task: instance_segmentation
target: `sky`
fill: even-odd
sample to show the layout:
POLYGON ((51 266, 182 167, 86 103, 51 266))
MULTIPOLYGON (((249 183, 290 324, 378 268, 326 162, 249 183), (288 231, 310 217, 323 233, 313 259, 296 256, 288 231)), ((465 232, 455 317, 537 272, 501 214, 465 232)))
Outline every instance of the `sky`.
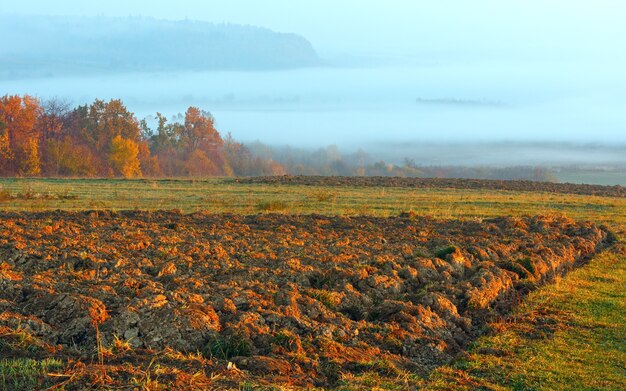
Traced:
POLYGON ((23 0, 19 1, 1 0, 0 12, 73 15, 142 16, 169 19, 193 19, 207 21, 258 25, 284 32, 300 33, 310 40, 322 55, 335 56, 437 57, 455 56, 465 58, 489 56, 507 59, 517 56, 547 60, 560 59, 572 59, 578 61, 603 60, 625 60, 623 38, 626 37, 626 2, 622 0, 428 0, 222 0, 179 0, 175 2, 147 0, 110 0, 103 2, 87 2, 83 0, 23 0))
POLYGON ((176 75, 115 75, 108 78, 60 78, 6 81, 3 86, 7 92, 31 93, 44 98, 55 96, 69 97, 73 102, 85 102, 93 98, 121 98, 141 116, 158 111, 177 113, 192 104, 212 110, 222 128, 245 140, 321 143, 351 143, 356 136, 372 141, 383 133, 391 141, 425 139, 454 140, 534 140, 626 143, 626 44, 626 0, 195 0, 160 1, 150 0, 113 0, 90 2, 83 0, 0 0, 0 14, 138 17, 244 24, 266 27, 276 31, 300 34, 308 39, 324 60, 336 68, 253 74, 196 73, 176 75), (499 108, 422 107, 416 104, 416 98, 503 103, 499 108), (300 102, 293 107, 261 107, 259 102, 291 100, 300 102), (237 96, 237 101, 230 107, 216 105, 225 96, 237 96), (309 134, 313 140, 303 140, 301 133, 309 134))

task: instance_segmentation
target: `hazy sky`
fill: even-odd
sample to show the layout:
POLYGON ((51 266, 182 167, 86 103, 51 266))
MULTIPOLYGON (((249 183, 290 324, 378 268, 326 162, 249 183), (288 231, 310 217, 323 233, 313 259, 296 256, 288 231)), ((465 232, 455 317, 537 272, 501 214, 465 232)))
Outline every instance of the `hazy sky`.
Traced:
POLYGON ((431 0, 427 1, 411 0, 193 0, 162 1, 146 0, 110 0, 103 2, 89 2, 82 0, 23 0, 19 1, 1 0, 0 12, 10 13, 67 14, 72 15, 145 16, 172 19, 191 19, 259 25, 286 32, 295 32, 305 35, 323 55, 373 55, 426 57, 435 55, 472 58, 486 56, 508 58, 514 57, 546 59, 576 59, 582 61, 593 59, 625 59, 623 40, 626 35, 626 0, 431 0))
POLYGON ((426 139, 471 140, 533 140, 626 142, 626 45, 626 0, 185 0, 170 1, 138 0, 109 0, 95 3, 83 0, 0 0, 0 13, 88 16, 139 16, 178 20, 185 19, 255 25, 304 35, 331 65, 355 65, 289 72, 216 74, 212 72, 171 75, 114 75, 109 78, 47 78, 2 82, 6 92, 28 93, 43 97, 62 96, 83 103, 93 98, 122 98, 141 115, 158 111, 175 114, 192 104, 213 110, 222 129, 242 139, 283 140, 287 142, 333 143, 350 142, 356 138, 373 141, 382 134, 390 141, 426 139), (416 98, 504 103, 496 108, 423 107, 416 105, 416 98), (218 105, 223 96, 237 96, 232 108, 218 105), (273 102, 297 101, 293 107, 261 106, 273 102), (374 67, 367 57, 377 58, 386 66, 374 67), (299 133, 310 134, 313 140, 303 140, 299 133))

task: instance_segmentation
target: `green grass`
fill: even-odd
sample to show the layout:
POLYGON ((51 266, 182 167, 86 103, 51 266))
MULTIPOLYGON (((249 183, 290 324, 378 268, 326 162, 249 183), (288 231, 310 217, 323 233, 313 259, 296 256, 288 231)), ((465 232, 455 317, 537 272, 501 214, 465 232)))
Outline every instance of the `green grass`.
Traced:
POLYGON ((605 252, 588 265, 571 273, 567 277, 530 294, 513 315, 514 322, 494 323, 492 332, 476 341, 469 350, 469 355, 451 366, 438 369, 424 387, 432 389, 448 389, 455 388, 474 389, 478 387, 497 389, 530 390, 594 390, 605 389, 626 390, 626 265, 626 257, 609 252, 605 252))
POLYGON ((59 360, 53 359, 36 360, 23 358, 21 359, 4 359, 0 360, 0 390, 27 390, 44 389, 52 385, 47 374, 59 370, 63 367, 63 363, 59 360))
MULTIPOLYGON (((466 357, 447 367, 440 368, 426 381, 408 372, 388 377, 382 376, 378 367, 359 375, 343 375, 338 384, 340 389, 406 389, 409 384, 431 389, 595 390, 600 389, 626 389, 626 255, 606 251, 587 265, 552 284, 530 294, 511 318, 492 325, 493 332, 477 340, 470 348, 466 357)), ((179 209, 185 212, 205 211, 250 214, 270 212, 277 213, 390 216, 409 211, 440 218, 481 218, 561 212, 575 219, 607 224, 618 236, 626 234, 626 199, 576 195, 482 190, 376 188, 248 185, 240 184, 230 179, 187 180, 128 180, 4 179, 0 182, 0 209, 18 211, 62 209, 71 210, 109 209, 116 210, 141 209, 179 209), (50 194, 45 197, 19 197, 20 194, 50 194)), ((2 365, 3 382, 38 380, 47 369, 28 361, 12 363, 5 361, 2 365)), ((229 357, 239 346, 219 340, 207 345, 207 355, 229 357)), ((240 389, 256 389, 253 384, 245 383, 240 389)), ((524 260, 520 260, 521 266, 529 267, 524 260)))
POLYGON ((249 356, 252 351, 252 346, 251 342, 243 337, 235 335, 231 336, 222 336, 218 335, 210 338, 202 352, 207 358, 211 358, 215 357, 220 359, 227 360, 233 357, 242 356, 249 356))
POLYGON ((52 195, 44 198, 32 198, 0 199, 0 208, 4 210, 29 211, 61 209, 68 210, 96 210, 100 209, 123 210, 140 209, 144 210, 179 209, 188 213, 200 211, 252 214, 263 212, 306 214, 315 213, 330 215, 364 215, 387 216, 409 211, 422 215, 445 218, 472 217, 492 217, 506 215, 521 215, 558 211, 578 219, 587 219, 599 222, 626 222, 626 199, 560 194, 481 190, 378 188, 339 187, 330 189, 316 186, 306 186, 239 184, 231 179, 181 180, 53 179, 0 179, 0 190, 12 195, 31 193, 52 195))

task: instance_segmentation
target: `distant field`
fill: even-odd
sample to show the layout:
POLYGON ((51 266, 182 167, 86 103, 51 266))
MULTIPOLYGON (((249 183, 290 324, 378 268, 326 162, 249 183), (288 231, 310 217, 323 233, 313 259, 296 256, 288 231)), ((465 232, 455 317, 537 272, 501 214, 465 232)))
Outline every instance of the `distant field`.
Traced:
POLYGON ((240 183, 257 184, 322 186, 338 187, 342 186, 398 188, 431 189, 492 190, 531 192, 540 192, 562 194, 572 194, 617 197, 626 197, 626 187, 620 186, 606 186, 582 183, 562 183, 521 180, 467 179, 463 178, 426 178, 404 177, 372 176, 353 177, 345 176, 274 176, 243 178, 236 180, 240 183))
POLYGON ((559 182, 582 183, 586 183, 611 186, 616 185, 626 186, 626 170, 618 171, 586 171, 582 170, 570 171, 564 170, 555 174, 559 182))
MULTIPOLYGON (((494 317, 485 329, 486 335, 477 339, 459 360, 436 370, 425 380, 409 371, 399 370, 384 359, 363 362, 343 373, 329 361, 323 369, 340 390, 425 388, 434 389, 552 390, 557 389, 626 389, 626 320, 622 314, 626 311, 626 246, 619 242, 583 267, 530 294, 510 316, 494 317)), ((626 234, 626 198, 542 192, 478 189, 336 186, 285 184, 239 183, 232 179, 186 180, 84 180, 62 179, 1 179, 0 184, 0 209, 5 212, 32 212, 56 210, 145 210, 178 209, 186 213, 201 211, 250 215, 262 213, 395 217, 406 211, 416 215, 478 222, 490 217, 563 213, 578 221, 586 220, 605 225, 621 240, 626 234)), ((181 389, 220 384, 239 390, 285 390, 225 368, 227 363, 192 354, 182 355, 168 350, 156 352, 153 362, 121 340, 106 346, 103 358, 116 374, 128 372, 128 383, 140 389, 159 389, 177 379, 181 389), (118 357, 136 363, 134 369, 124 367, 118 357)), ((52 361, 54 348, 22 329, 7 332, 8 320, 0 316, 0 351, 29 352, 0 362, 0 389, 31 389, 37 385, 67 384, 70 390, 73 378, 79 384, 106 385, 106 374, 100 374, 96 356, 86 367, 68 367, 62 356, 52 361)), ((114 226, 130 232, 119 215, 114 217, 116 224, 105 225, 106 213, 99 224, 96 212, 94 222, 106 228, 106 232, 79 220, 59 214, 59 222, 67 232, 85 232, 79 237, 94 239, 94 245, 77 242, 82 247, 65 261, 60 258, 53 261, 67 264, 60 274, 88 287, 90 279, 100 280, 99 272, 90 274, 91 266, 103 262, 109 252, 131 260, 139 252, 152 253, 144 247, 157 239, 140 239, 155 223, 164 233, 182 227, 175 221, 160 224, 148 217, 133 228, 133 238, 118 235, 114 226), (97 235, 107 235, 129 247, 117 254, 114 246, 98 246, 97 235)), ((139 275, 126 260, 117 266, 135 277, 118 281, 139 292, 141 285, 153 290, 159 287, 142 282, 152 279, 165 286, 177 285, 178 273, 188 269, 187 262, 173 268, 164 261, 196 258, 193 252, 182 255, 175 235, 159 235, 162 243, 153 256, 163 256, 163 263, 152 263, 146 255, 139 275)), ((18 215, 13 226, 18 236, 32 237, 31 243, 45 240, 55 228, 55 214, 18 215)), ((48 286, 47 279, 56 278, 49 270, 14 269, 3 265, 0 259, 0 287, 7 287, 6 281, 33 273, 33 281, 48 286)), ((228 238, 228 225, 238 221, 211 217, 222 232, 201 224, 194 226, 189 236, 228 238)), ((323 280, 316 281, 311 297, 330 308, 341 303, 340 298, 325 290, 323 280)), ((229 357, 243 347, 231 341, 220 341, 208 346, 215 356, 229 357)), ((318 251, 331 251, 339 245, 357 252, 360 247, 340 240, 342 235, 335 238, 318 251)), ((281 239, 292 244, 301 237, 284 237, 295 224, 287 217, 280 231, 281 239)), ((234 256, 233 266, 249 261, 257 271, 269 265, 262 259, 238 259, 234 256)), ((270 251, 280 256, 280 246, 268 239, 258 252, 270 251)), ((281 334, 273 343, 282 344, 278 349, 291 349, 290 334, 281 334)), ((29 253, 39 254, 39 248, 29 248, 27 239, 25 248, 10 241, 0 248, 18 247, 29 253)), ((360 227, 348 230, 352 244, 363 239, 360 227)), ((344 224, 357 224, 360 220, 350 223, 333 221, 330 226, 340 233, 344 224)), ((510 243, 506 236, 491 242, 496 246, 510 243)), ((62 252, 67 243, 58 242, 53 247, 62 252)), ((384 245, 370 238, 370 246, 384 245)), ((80 239, 65 235, 65 242, 80 239)), ((439 252, 436 246, 422 251, 439 252)), ((407 234, 399 229, 394 237, 407 234)), ((307 361, 292 351, 297 360, 307 361)), ((142 301, 141 305, 161 305, 142 301)), ((239 366, 252 365, 244 360, 239 366)), ((351 354, 351 347, 341 354, 351 354)))

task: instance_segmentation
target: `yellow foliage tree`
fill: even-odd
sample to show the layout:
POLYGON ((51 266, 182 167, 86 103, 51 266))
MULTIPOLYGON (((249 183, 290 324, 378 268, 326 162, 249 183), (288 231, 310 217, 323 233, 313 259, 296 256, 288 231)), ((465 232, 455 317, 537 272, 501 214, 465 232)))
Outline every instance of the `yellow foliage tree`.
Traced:
POLYGON ((30 138, 25 141, 24 150, 24 157, 20 164, 20 174, 28 176, 37 176, 41 174, 41 170, 39 148, 39 141, 35 138, 30 138))
POLYGON ((0 128, 0 162, 4 160, 8 161, 13 160, 14 156, 10 146, 10 141, 8 132, 0 128))
POLYGON ((118 135, 112 139, 109 157, 109 162, 114 171, 115 175, 121 176, 125 178, 132 178, 141 177, 142 175, 139 159, 139 146, 134 140, 126 139, 118 135))

